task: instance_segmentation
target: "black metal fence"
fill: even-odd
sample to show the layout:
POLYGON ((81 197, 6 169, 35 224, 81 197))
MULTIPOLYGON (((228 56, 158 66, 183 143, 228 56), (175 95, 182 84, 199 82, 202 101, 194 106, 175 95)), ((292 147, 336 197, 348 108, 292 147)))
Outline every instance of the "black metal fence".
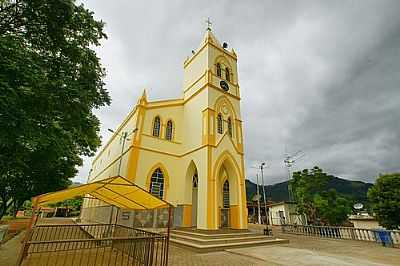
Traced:
POLYGON ((300 225, 283 225, 281 226, 283 234, 284 233, 298 234, 302 235, 319 237, 328 238, 341 239, 345 239, 376 242, 385 245, 393 247, 400 247, 400 231, 392 230, 380 230, 346 227, 324 226, 300 225))
POLYGON ((168 257, 168 237, 165 235, 132 228, 120 225, 108 224, 68 224, 66 225, 37 225, 29 233, 28 239, 24 245, 21 260, 19 265, 49 265, 53 266, 98 265, 167 265, 168 257))

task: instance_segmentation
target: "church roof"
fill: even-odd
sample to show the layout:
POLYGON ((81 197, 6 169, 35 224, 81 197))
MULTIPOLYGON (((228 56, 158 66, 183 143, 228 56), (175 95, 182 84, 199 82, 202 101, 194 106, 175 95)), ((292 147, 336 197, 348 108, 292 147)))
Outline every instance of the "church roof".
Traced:
POLYGON ((202 46, 205 43, 210 42, 214 44, 215 45, 221 46, 221 44, 212 32, 211 29, 207 29, 204 36, 202 46))

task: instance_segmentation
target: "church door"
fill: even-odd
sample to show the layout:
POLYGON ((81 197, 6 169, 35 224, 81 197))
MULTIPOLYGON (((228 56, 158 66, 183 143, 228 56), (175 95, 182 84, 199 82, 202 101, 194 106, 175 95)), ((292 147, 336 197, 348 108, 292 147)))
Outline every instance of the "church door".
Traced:
POLYGON ((229 184, 228 180, 226 180, 223 185, 223 206, 221 210, 221 227, 229 227, 230 225, 230 213, 229 208, 230 204, 229 195, 229 184))
POLYGON ((198 177, 197 173, 195 173, 192 179, 192 226, 195 227, 197 226, 197 212, 198 194, 198 177))

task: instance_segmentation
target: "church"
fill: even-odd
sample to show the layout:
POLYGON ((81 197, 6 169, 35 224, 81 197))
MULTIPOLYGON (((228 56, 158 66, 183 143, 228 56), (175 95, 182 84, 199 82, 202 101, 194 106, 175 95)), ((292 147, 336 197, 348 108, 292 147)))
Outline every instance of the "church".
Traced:
MULTIPOLYGON (((216 230, 220 228, 247 229, 247 217, 242 123, 240 108, 240 92, 237 69, 237 55, 233 49, 229 49, 226 43, 220 44, 209 26, 200 45, 183 63, 183 85, 181 98, 155 101, 150 101, 145 91, 131 111, 125 118, 104 147, 93 160, 88 182, 90 182, 117 175, 123 176, 154 195, 167 201, 174 205, 174 225, 180 227, 191 227, 207 230, 216 230)), ((82 208, 92 207, 101 203, 86 198, 82 208)))

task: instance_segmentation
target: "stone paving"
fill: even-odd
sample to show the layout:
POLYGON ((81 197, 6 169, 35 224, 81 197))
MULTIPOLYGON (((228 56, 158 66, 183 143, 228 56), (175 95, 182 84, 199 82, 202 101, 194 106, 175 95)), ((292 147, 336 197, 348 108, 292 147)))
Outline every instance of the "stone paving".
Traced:
MULTIPOLYGON (((307 265, 329 266, 334 265, 341 265, 345 266, 356 265, 364 266, 389 265, 400 265, 400 249, 394 248, 386 248, 374 243, 358 241, 325 239, 295 235, 283 234, 274 229, 274 235, 283 238, 289 239, 290 243, 281 245, 253 247, 246 248, 234 249, 228 251, 200 254, 178 247, 170 245, 169 265, 226 265, 230 266, 243 265, 269 265, 273 266, 292 265, 300 266, 307 265)), ((21 244, 23 234, 21 234, 8 242, 0 248, 0 266, 14 266, 21 244)))

